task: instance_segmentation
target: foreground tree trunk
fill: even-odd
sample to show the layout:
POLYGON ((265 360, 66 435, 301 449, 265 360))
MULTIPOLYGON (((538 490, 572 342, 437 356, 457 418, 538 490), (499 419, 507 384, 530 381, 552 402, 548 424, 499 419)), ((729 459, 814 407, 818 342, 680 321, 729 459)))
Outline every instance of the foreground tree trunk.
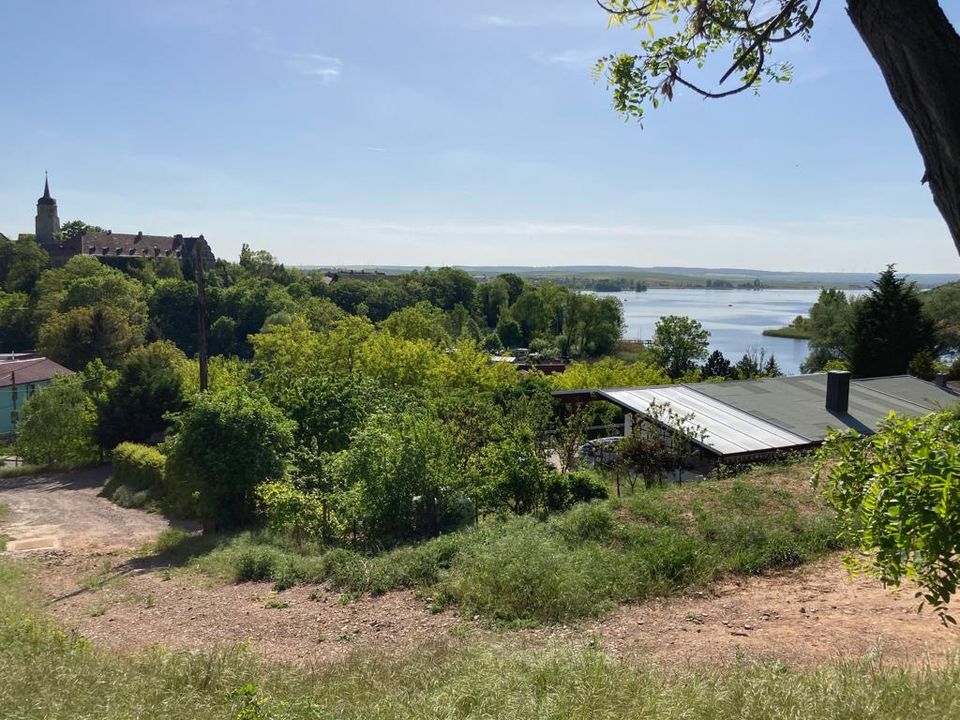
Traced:
POLYGON ((924 180, 928 182, 936 205, 944 218, 959 253, 960 251, 960 36, 952 26, 936 0, 847 0, 849 17, 880 68, 893 99, 912 132, 925 164, 924 180))

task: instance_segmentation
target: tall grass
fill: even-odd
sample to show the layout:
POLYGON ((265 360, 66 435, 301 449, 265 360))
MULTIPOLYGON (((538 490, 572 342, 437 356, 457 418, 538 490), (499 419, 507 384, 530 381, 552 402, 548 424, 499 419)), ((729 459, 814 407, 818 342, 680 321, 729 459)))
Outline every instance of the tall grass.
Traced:
POLYGON ((162 559, 175 564, 187 564, 236 582, 269 581, 281 589, 300 583, 328 583, 347 594, 382 593, 393 589, 414 588, 430 594, 438 605, 455 603, 462 611, 504 622, 558 622, 600 614, 618 603, 674 593, 731 573, 751 574, 797 565, 836 547, 833 514, 814 497, 803 470, 803 481, 775 472, 757 473, 746 478, 641 492, 625 500, 584 504, 544 521, 529 517, 502 518, 425 542, 372 556, 343 548, 293 545, 288 539, 264 532, 249 532, 225 538, 200 538, 172 535, 164 537, 162 559))
POLYGON ((870 720, 928 717, 960 717, 960 661, 953 659, 945 668, 910 671, 887 667, 878 661, 836 663, 812 670, 792 670, 777 664, 737 664, 730 668, 696 672, 632 667, 606 657, 601 650, 557 645, 545 651, 520 650, 506 645, 441 643, 416 650, 358 654, 310 673, 267 664, 240 650, 205 653, 173 653, 160 649, 130 657, 98 651, 80 637, 36 616, 24 597, 10 590, 17 580, 16 573, 0 565, 0 716, 6 720, 134 720, 199 719, 290 720, 322 718, 377 720, 390 718, 445 719, 499 718, 503 720, 581 718, 677 720, 691 718, 738 718, 742 720, 870 720))

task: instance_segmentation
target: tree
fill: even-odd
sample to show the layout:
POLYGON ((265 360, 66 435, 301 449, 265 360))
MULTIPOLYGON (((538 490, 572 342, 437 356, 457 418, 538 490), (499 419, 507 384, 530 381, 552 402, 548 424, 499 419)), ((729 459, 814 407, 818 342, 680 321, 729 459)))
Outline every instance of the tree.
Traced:
POLYGON ((452 341, 445 327, 447 317, 444 312, 425 300, 421 302, 412 307, 407 307, 392 314, 380 324, 381 328, 394 336, 409 340, 426 340, 440 346, 446 346, 452 341))
POLYGON ((514 348, 520 346, 523 337, 521 328, 518 322, 507 312, 501 315, 500 319, 497 325, 496 332, 502 344, 506 348, 514 348))
POLYGON ((150 322, 161 338, 172 341, 190 357, 194 354, 198 327, 197 316, 197 288, 194 282, 175 279, 161 279, 155 286, 148 302, 150 322))
POLYGON ((56 234, 55 239, 61 243, 75 241, 81 239, 83 235, 89 232, 102 232, 104 228, 94 225, 88 224, 79 219, 66 222, 61 227, 60 231, 56 234))
POLYGON ((36 347, 36 327, 34 315, 29 296, 24 293, 8 293, 0 291, 0 347, 5 351, 29 351, 36 347))
MULTIPOLYGON (((618 112, 641 119, 647 105, 657 107, 662 100, 672 100, 677 85, 707 98, 721 98, 758 87, 764 81, 780 82, 790 78, 790 66, 771 61, 776 46, 796 38, 808 40, 821 0, 784 0, 774 3, 758 3, 753 0, 599 0, 615 24, 627 23, 650 32, 651 37, 640 42, 640 53, 609 55, 598 61, 596 73, 605 75, 613 91, 613 103, 618 112), (724 50, 731 51, 731 63, 716 88, 704 88, 689 72, 703 67, 711 55, 724 50), (655 38, 654 24, 667 16, 679 21, 675 33, 655 38), (730 77, 737 78, 732 87, 723 84, 730 77)), ((960 38, 936 0, 847 0, 848 15, 880 69, 894 102, 910 128, 926 167, 923 181, 927 183, 960 253, 960 74, 952 70, 960 66, 960 38)))
POLYGON ((706 362, 701 368, 701 374, 704 379, 711 378, 730 378, 735 377, 735 372, 732 367, 730 361, 725 358, 721 351, 715 350, 708 358, 706 362))
POLYGON ((96 416, 93 403, 84 390, 82 375, 67 375, 53 378, 49 385, 35 392, 24 402, 17 426, 17 450, 26 462, 41 464, 55 464, 85 462, 95 459, 97 453, 94 438, 96 416))
POLYGON ((373 414, 353 437, 349 447, 336 457, 334 470, 342 495, 339 505, 349 528, 366 546, 418 537, 430 537, 458 522, 462 516, 464 493, 452 436, 437 418, 416 408, 410 408, 403 411, 373 414))
POLYGON ((773 354, 772 353, 765 365, 763 374, 768 377, 778 377, 783 375, 783 374, 773 354))
POLYGON ((940 345, 945 349, 955 351, 960 351, 960 282, 951 282, 921 294, 924 312, 934 323, 940 345))
POLYGON ((948 604, 956 592, 960 576, 960 420, 955 412, 914 418, 892 416, 881 423, 876 434, 863 438, 853 431, 831 433, 820 452, 816 476, 824 485, 827 499, 838 512, 843 543, 860 555, 848 557, 851 564, 869 567, 887 585, 899 586, 904 578, 916 582, 921 589, 917 594, 946 620, 953 622, 948 613, 948 604))
POLYGON ((853 308, 850 360, 851 371, 858 377, 871 377, 904 374, 914 357, 923 350, 934 349, 935 335, 932 322, 922 311, 922 305, 916 285, 897 275, 892 264, 878 277, 868 295, 853 308))
POLYGON ((201 395, 192 407, 183 412, 176 422, 176 433, 168 442, 167 472, 176 483, 195 486, 199 495, 199 512, 205 532, 247 525, 252 521, 255 507, 255 488, 263 482, 281 477, 285 468, 286 454, 293 444, 294 423, 264 397, 250 393, 246 388, 235 387, 211 394, 201 395))
POLYGON ((662 483, 665 474, 671 472, 681 472, 689 463, 694 444, 703 442, 707 436, 707 431, 695 422, 696 413, 680 414, 670 404, 652 402, 636 425, 632 433, 621 441, 617 449, 618 465, 643 477, 646 488, 662 483))
POLYGON ((523 422, 513 424, 501 439, 487 445, 481 453, 478 461, 479 475, 484 481, 478 489, 479 505, 487 510, 508 509, 517 514, 527 514, 541 507, 545 499, 546 484, 552 472, 542 453, 534 428, 523 422))
POLYGON ((4 275, 4 284, 7 290, 14 292, 31 292, 49 261, 49 254, 32 239, 19 239, 13 246, 9 258, 9 264, 4 275))
POLYGON ((90 307, 81 307, 56 315, 40 327, 38 347, 41 353, 70 369, 79 370, 98 357, 109 367, 117 367, 125 354, 132 348, 142 343, 142 330, 138 327, 130 325, 121 312, 111 307, 98 305, 90 307))
POLYGON ((809 342, 810 354, 801 365, 802 372, 817 372, 823 370, 830 361, 848 362, 850 354, 850 344, 854 305, 842 290, 834 289, 822 289, 816 303, 811 307, 808 327, 811 336, 809 342))
POLYGON ((707 355, 710 335, 698 321, 684 316, 664 316, 656 323, 654 335, 650 345, 650 349, 657 361, 666 371, 671 378, 676 379, 695 368, 698 361, 703 361, 707 355))
POLYGON ((537 290, 532 288, 526 288, 510 309, 511 316, 518 322, 521 332, 521 343, 528 344, 535 333, 545 328, 548 321, 543 303, 537 290))
POLYGON ((166 414, 180 411, 183 405, 183 392, 179 365, 186 362, 186 357, 169 341, 155 343, 135 350, 123 361, 117 382, 110 387, 97 405, 98 424, 97 439, 103 449, 111 449, 123 441, 142 443, 165 430, 168 424, 166 414))

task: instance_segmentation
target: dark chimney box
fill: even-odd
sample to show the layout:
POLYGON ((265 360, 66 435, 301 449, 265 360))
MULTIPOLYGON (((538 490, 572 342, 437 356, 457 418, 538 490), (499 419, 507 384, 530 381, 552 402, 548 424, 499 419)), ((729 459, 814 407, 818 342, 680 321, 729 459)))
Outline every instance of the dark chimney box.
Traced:
POLYGON ((844 413, 848 412, 849 404, 849 394, 851 377, 851 373, 847 371, 843 371, 831 370, 827 374, 826 409, 833 412, 844 413))

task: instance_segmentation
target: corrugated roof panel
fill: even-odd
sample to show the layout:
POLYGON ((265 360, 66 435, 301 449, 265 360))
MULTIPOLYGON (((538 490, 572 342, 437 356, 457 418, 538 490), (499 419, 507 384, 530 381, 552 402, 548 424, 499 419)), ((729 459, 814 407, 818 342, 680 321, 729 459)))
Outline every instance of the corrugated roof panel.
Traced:
POLYGON ((809 440, 701 393, 687 386, 668 386, 664 387, 601 391, 600 395, 632 411, 647 415, 652 403, 667 404, 679 415, 695 414, 694 423, 705 430, 707 434, 701 445, 721 455, 759 452, 808 445, 809 440))

